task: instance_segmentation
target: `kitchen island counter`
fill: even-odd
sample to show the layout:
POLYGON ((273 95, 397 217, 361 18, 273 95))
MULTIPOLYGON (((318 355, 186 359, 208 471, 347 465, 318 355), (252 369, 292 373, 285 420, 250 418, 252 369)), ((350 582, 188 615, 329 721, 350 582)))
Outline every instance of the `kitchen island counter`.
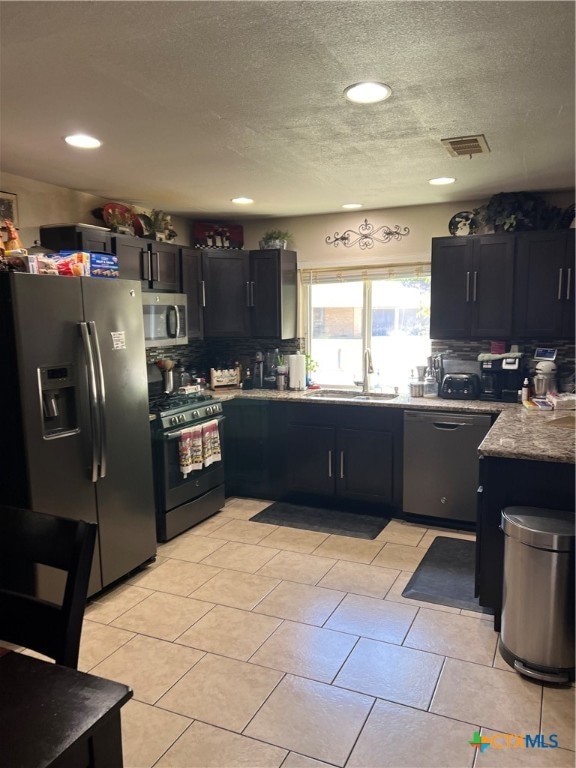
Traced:
POLYGON ((574 411, 532 412, 520 404, 474 400, 448 400, 440 398, 418 398, 402 395, 388 399, 376 397, 369 400, 360 399, 361 393, 351 393, 349 398, 340 393, 331 396, 326 390, 282 391, 265 390, 231 390, 215 393, 217 397, 226 400, 233 398, 279 401, 354 405, 358 407, 382 407, 409 410, 425 410, 460 413, 493 414, 498 417, 478 449, 480 456, 550 462, 575 463, 575 429, 570 423, 574 411), (559 420, 568 425, 559 426, 559 420))

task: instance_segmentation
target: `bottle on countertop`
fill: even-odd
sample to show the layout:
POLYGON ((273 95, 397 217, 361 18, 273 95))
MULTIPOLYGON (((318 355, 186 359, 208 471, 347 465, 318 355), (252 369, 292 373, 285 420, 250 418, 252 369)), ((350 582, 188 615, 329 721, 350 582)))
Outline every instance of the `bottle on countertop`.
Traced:
POLYGON ((431 398, 438 397, 438 383, 435 376, 432 368, 428 367, 425 375, 424 382, 424 397, 431 398))
POLYGON ((530 389, 529 382, 528 378, 525 378, 523 384, 521 392, 521 400, 522 402, 529 401, 530 399, 530 389))

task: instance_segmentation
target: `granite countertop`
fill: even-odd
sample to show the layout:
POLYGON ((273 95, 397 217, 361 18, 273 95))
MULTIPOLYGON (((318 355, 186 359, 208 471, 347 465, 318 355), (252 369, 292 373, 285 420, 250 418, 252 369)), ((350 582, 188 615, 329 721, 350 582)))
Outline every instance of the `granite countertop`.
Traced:
POLYGON ((354 393, 347 397, 341 392, 332 396, 325 390, 286 391, 270 390, 244 390, 214 391, 215 396, 224 401, 234 398, 335 404, 352 405, 359 407, 379 407, 469 413, 485 413, 497 415, 497 419, 478 448, 479 456, 567 463, 575 463, 575 442, 574 411, 560 411, 538 412, 529 411, 520 404, 481 401, 447 400, 440 398, 418 398, 402 395, 389 399, 376 397, 370 400, 357 399, 361 392, 354 393))

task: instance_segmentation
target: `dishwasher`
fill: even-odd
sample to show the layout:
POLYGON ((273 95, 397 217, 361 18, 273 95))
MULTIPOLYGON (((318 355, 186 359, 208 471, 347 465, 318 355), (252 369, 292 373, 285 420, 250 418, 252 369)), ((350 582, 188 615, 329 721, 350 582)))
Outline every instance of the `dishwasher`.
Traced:
POLYGON ((476 522, 477 492, 479 481, 479 466, 478 447, 490 428, 492 420, 490 415, 467 414, 423 411, 405 411, 404 418, 403 510, 406 514, 466 522, 476 522))

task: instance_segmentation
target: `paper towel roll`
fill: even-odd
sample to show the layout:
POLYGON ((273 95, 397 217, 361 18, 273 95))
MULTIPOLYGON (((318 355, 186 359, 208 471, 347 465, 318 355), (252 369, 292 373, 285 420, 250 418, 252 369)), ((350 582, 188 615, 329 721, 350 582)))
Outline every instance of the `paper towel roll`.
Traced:
POLYGON ((306 390, 306 359, 305 355, 300 354, 298 355, 288 355, 289 377, 289 388, 292 390, 306 390))

